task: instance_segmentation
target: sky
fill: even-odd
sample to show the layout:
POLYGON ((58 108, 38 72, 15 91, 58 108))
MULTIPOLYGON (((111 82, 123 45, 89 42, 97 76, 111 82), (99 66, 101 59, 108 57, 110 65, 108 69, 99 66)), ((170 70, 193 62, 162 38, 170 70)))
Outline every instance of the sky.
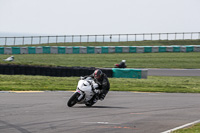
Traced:
POLYGON ((105 34, 124 34, 147 33, 163 33, 186 32, 200 32, 200 0, 0 0, 0 32, 7 32, 37 34, 64 35, 82 35, 105 34))

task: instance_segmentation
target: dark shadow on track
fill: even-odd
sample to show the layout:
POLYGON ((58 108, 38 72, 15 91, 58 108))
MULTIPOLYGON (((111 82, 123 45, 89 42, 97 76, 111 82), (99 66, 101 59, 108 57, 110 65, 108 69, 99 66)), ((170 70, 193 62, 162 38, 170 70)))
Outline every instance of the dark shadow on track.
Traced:
POLYGON ((120 107, 106 106, 92 106, 90 107, 82 105, 84 106, 75 106, 77 105, 73 106, 73 108, 110 108, 123 109, 129 109, 126 107, 120 107))

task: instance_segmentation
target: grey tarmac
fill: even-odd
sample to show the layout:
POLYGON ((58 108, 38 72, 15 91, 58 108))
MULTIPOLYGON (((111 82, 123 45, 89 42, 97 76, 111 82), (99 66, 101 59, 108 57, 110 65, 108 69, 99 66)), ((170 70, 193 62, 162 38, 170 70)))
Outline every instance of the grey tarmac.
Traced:
POLYGON ((152 69, 148 68, 148 76, 200 76, 200 69, 152 69))
POLYGON ((160 133, 174 128, 200 119, 200 94, 195 94, 187 93, 183 94, 179 93, 148 93, 126 92, 118 92, 110 91, 104 101, 99 101, 92 107, 87 107, 82 104, 78 104, 73 107, 67 107, 66 103, 73 92, 61 91, 57 91, 53 92, 49 91, 43 92, 26 92, 22 93, 14 92, 0 92, 0 133, 100 133, 104 132, 109 133, 160 133))

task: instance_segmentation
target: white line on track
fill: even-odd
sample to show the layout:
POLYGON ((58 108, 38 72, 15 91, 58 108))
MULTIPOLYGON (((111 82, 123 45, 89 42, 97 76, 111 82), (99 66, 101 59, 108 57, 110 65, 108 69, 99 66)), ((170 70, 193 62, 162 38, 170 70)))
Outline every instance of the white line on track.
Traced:
POLYGON ((170 133, 176 130, 184 128, 195 124, 200 123, 200 120, 199 120, 192 122, 178 127, 171 129, 160 133, 170 133))

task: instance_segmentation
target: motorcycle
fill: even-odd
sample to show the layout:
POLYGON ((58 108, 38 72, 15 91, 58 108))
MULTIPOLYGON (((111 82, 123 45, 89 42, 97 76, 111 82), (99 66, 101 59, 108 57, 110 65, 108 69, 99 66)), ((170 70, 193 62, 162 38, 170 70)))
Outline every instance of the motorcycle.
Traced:
POLYGON ((123 60, 119 63, 121 64, 114 64, 114 67, 117 68, 127 68, 126 63, 125 65, 126 60, 123 60))
POLYGON ((90 77, 88 77, 85 79, 81 77, 81 78, 78 83, 77 88, 75 92, 73 94, 69 99, 67 104, 70 108, 71 107, 78 103, 79 104, 85 104, 85 105, 90 107, 91 106, 96 103, 93 99, 94 95, 98 94, 99 90, 95 89, 98 88, 98 84, 94 82, 94 80, 90 77))

